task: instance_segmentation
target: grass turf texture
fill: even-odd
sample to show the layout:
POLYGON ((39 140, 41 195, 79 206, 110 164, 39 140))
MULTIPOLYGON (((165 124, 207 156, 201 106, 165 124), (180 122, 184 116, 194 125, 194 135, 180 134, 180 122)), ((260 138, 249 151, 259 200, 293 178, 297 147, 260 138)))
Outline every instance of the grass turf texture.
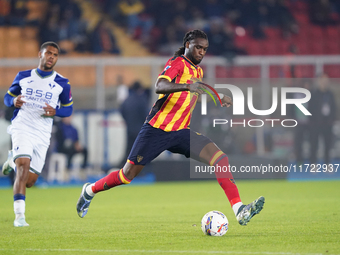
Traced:
POLYGON ((202 254, 209 252, 216 254, 303 254, 309 253, 340 254, 340 205, 339 201, 340 181, 312 182, 263 181, 237 181, 243 202, 247 204, 262 194, 266 199, 264 210, 246 226, 241 226, 237 223, 226 197, 216 181, 191 181, 193 182, 159 183, 153 185, 120 187, 98 194, 93 201, 86 217, 82 219, 78 217, 75 207, 81 188, 52 188, 46 189, 32 188, 27 191, 26 208, 26 218, 30 226, 25 228, 13 228, 14 218, 12 196, 11 189, 0 189, 0 254, 202 254), (211 210, 221 210, 229 219, 229 231, 222 237, 205 236, 201 230, 200 221, 204 214, 211 210))

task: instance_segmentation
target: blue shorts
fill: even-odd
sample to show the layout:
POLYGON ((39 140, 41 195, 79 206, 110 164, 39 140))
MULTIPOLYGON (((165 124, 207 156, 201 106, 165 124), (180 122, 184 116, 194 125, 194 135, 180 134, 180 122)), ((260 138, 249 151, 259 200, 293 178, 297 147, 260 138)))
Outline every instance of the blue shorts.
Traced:
POLYGON ((157 128, 152 127, 150 124, 146 123, 142 127, 136 139, 127 160, 136 165, 144 165, 150 162, 154 159, 160 154, 164 151, 167 150, 173 153, 178 153, 184 155, 188 158, 190 157, 198 160, 200 152, 207 144, 212 142, 210 139, 204 136, 189 129, 185 129, 174 131, 167 132, 157 128))

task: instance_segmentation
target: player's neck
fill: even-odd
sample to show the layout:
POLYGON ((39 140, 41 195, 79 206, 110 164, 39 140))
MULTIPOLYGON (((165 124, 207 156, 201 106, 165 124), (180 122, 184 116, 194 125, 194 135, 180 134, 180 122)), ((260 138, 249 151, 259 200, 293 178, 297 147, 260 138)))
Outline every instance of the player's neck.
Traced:
POLYGON ((198 65, 194 64, 194 62, 187 56, 183 54, 182 56, 184 56, 192 65, 196 66, 198 65))
POLYGON ((38 67, 37 70, 38 74, 43 77, 45 77, 51 75, 53 73, 53 69, 46 71, 48 70, 43 70, 38 67))

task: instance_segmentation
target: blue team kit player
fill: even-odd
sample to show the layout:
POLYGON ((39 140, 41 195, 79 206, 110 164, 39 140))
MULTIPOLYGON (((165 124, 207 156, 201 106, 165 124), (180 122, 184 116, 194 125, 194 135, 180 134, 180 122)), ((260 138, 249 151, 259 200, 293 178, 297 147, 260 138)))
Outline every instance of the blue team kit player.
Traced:
POLYGON ((16 76, 11 86, 4 97, 4 102, 6 106, 16 108, 13 114, 13 117, 7 131, 11 136, 12 144, 12 148, 7 159, 2 168, 3 175, 8 175, 11 170, 16 169, 16 178, 13 186, 14 202, 14 211, 15 215, 14 226, 17 227, 30 226, 26 223, 25 214, 25 204, 26 188, 32 187, 37 180, 43 168, 47 151, 50 143, 53 121, 53 116, 66 117, 71 116, 73 109, 73 104, 71 90, 69 81, 54 70, 53 69, 58 59, 60 48, 55 42, 45 42, 41 47, 38 54, 39 58, 39 63, 38 68, 19 72, 16 76))

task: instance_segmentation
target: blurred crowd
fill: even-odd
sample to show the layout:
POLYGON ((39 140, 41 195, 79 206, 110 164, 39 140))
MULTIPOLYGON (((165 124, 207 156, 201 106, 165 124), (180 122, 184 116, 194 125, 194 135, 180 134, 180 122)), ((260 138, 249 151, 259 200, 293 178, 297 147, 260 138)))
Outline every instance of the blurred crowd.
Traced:
POLYGON ((39 28, 38 39, 40 44, 47 41, 56 41, 60 46, 63 54, 70 51, 98 53, 105 52, 115 54, 119 54, 120 52, 113 34, 104 18, 91 22, 88 20, 83 19, 83 10, 80 8, 79 1, 69 0, 41 0, 41 2, 46 2, 46 11, 42 13, 35 20, 28 19, 29 9, 29 1, 23 0, 0 0, 0 25, 15 26, 34 26, 39 28))
POLYGON ((0 0, 0 25, 22 26, 27 25, 26 16, 28 13, 27 5, 26 1, 12 0, 11 1, 7 0, 0 0))
POLYGON ((317 25, 324 26, 331 25, 335 25, 339 24, 340 4, 339 0, 311 0, 309 4, 309 15, 311 22, 317 25))
POLYGON ((187 0, 96 0, 89 1, 104 15, 93 23, 83 19, 79 1, 69 0, 47 0, 48 7, 41 20, 25 20, 28 13, 27 5, 29 1, 19 0, 0 0, 0 25, 22 26, 27 25, 39 26, 39 36, 41 42, 49 40, 60 42, 62 47, 66 52, 70 49, 80 52, 86 52, 99 53, 104 52, 119 54, 120 50, 117 45, 115 36, 111 31, 109 23, 113 22, 124 28, 127 35, 134 39, 138 40, 152 52, 163 55, 170 55, 182 45, 183 34, 192 29, 202 29, 208 34, 210 45, 209 54, 213 55, 230 56, 248 54, 244 49, 236 47, 234 41, 235 35, 246 32, 254 38, 261 39, 266 38, 265 29, 269 27, 281 29, 283 38, 288 38, 293 34, 299 34, 299 25, 293 15, 290 6, 298 2, 308 5, 309 19, 313 24, 323 26, 339 24, 340 2, 336 0, 206 0, 191 1, 187 0))
POLYGON ((234 43, 235 31, 235 26, 240 26, 251 31, 252 36, 256 38, 264 38, 266 34, 262 31, 266 26, 279 27, 286 33, 298 33, 298 27, 294 18, 286 6, 287 1, 281 0, 230 0, 226 1, 218 0, 198 0, 194 2, 187 0, 176 1, 168 0, 127 0, 113 1, 99 0, 95 1, 100 5, 102 10, 108 14, 116 22, 125 27, 129 34, 138 39, 150 49, 151 51, 166 55, 172 54, 182 43, 183 34, 192 29, 200 29, 206 31, 208 35, 210 46, 209 54, 216 55, 234 55, 247 54, 244 50, 236 47, 234 43))
MULTIPOLYGON (((334 136, 333 127, 336 120, 337 108, 336 97, 330 86, 329 76, 325 73, 321 73, 315 80, 315 87, 311 80, 303 79, 301 84, 299 86, 311 91, 311 100, 303 105, 311 112, 311 116, 304 115, 295 105, 292 109, 291 116, 298 121, 299 125, 294 128, 294 149, 296 161, 301 165, 307 159, 305 154, 307 154, 309 163, 314 164, 318 163, 318 151, 320 147, 320 140, 323 145, 323 150, 322 161, 325 165, 331 163, 331 157, 330 152, 334 145, 334 136), (308 149, 309 147, 308 153, 304 153, 304 149, 303 146, 305 142, 309 143, 308 149)), ((302 98, 305 96, 300 93, 295 93, 294 98, 302 98)))
POLYGON ((128 33, 134 38, 139 40, 153 52, 165 55, 171 54, 181 46, 183 34, 189 30, 194 29, 199 29, 204 30, 208 34, 210 46, 209 54, 214 55, 237 55, 248 54, 244 50, 236 47, 234 43, 234 39, 236 35, 236 27, 243 28, 239 31, 247 31, 253 38, 262 39, 266 37, 264 30, 269 27, 281 29, 283 38, 287 38, 293 34, 299 33, 299 26, 291 12, 289 5, 298 2, 303 2, 308 5, 310 16, 310 21, 318 25, 334 25, 338 23, 338 14, 340 10, 340 6, 339 1, 333 0, 313 0, 309 1, 299 0, 198 0, 194 1, 184 0, 121 0, 117 1, 103 0, 92 0, 100 7, 102 11, 110 16, 112 20, 124 27, 128 33))
POLYGON ((63 0, 65 1, 60 1, 50 0, 50 6, 39 28, 39 33, 40 43, 44 42, 49 41, 61 42, 65 40, 71 40, 75 45, 75 51, 85 51, 87 43, 86 36, 86 24, 80 19, 81 15, 81 11, 77 4, 71 1, 63 0))

